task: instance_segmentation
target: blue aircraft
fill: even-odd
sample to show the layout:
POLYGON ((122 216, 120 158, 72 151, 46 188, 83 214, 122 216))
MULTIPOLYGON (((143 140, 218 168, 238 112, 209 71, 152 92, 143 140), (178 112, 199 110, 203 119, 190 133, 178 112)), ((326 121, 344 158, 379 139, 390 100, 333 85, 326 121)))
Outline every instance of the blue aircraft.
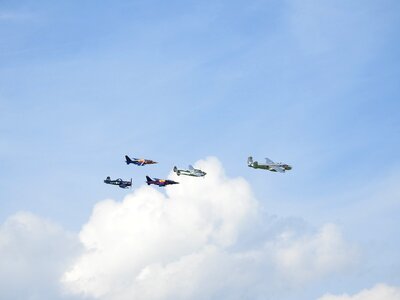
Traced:
POLYGON ((128 188, 132 186, 132 179, 129 181, 125 181, 120 178, 119 178, 115 180, 111 180, 110 176, 106 176, 108 177, 104 180, 104 183, 113 185, 117 185, 121 188, 128 188))

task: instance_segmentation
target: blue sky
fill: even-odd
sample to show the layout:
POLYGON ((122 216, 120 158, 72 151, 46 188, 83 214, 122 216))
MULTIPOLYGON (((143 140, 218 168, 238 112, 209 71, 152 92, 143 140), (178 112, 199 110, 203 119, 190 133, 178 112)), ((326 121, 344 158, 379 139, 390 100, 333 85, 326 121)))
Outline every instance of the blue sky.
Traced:
MULTIPOLYGON (((400 286, 400 272, 386 269, 399 267, 400 225, 398 218, 400 207, 398 187, 400 160, 399 75, 399 52, 400 4, 396 1, 292 1, 109 1, 101 2, 3 1, 0 6, 0 218, 2 222, 17 211, 28 211, 56 222, 76 233, 88 219, 95 204, 105 198, 122 199, 127 191, 110 188, 101 182, 107 176, 134 179, 134 186, 142 185, 145 175, 166 177, 174 165, 183 166, 209 156, 215 156, 220 160, 229 176, 242 176, 250 183, 254 193, 267 212, 281 216, 304 219, 315 227, 327 222, 337 223, 351 240, 362 248, 369 248, 364 254, 375 271, 369 277, 363 273, 349 293, 381 281, 400 286), (264 157, 293 164, 293 171, 283 176, 252 170, 245 165, 249 154, 261 161, 264 157), (143 169, 134 169, 123 164, 124 154, 154 159, 161 164, 143 169)), ((313 288, 324 290, 326 285, 313 288)))

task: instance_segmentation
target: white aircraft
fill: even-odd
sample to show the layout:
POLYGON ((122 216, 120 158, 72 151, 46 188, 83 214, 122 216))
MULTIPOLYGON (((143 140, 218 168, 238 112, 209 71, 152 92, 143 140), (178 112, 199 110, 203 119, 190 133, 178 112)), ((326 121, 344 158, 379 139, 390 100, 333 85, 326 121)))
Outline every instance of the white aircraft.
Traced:
POLYGON ((270 158, 265 158, 266 162, 265 164, 260 164, 256 161, 253 161, 253 159, 250 155, 250 157, 248 157, 248 166, 253 168, 256 169, 263 169, 268 170, 274 172, 278 172, 283 173, 288 170, 291 170, 292 168, 290 165, 282 163, 276 163, 269 159, 270 158))
POLYGON ((206 175, 206 172, 202 171, 203 170, 195 169, 191 164, 190 166, 189 164, 188 169, 189 170, 179 169, 175 166, 174 166, 173 170, 178 176, 182 174, 183 175, 198 177, 202 177, 206 175))

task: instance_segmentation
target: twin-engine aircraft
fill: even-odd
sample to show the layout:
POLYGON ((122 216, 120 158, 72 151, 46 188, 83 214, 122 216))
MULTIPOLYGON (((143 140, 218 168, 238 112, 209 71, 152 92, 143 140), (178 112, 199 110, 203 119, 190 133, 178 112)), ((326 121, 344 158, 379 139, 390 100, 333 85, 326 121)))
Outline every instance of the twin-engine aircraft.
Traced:
POLYGON ((206 172, 203 171, 199 169, 195 169, 192 165, 189 165, 188 168, 188 170, 182 169, 178 169, 175 165, 173 169, 173 170, 178 176, 182 174, 183 175, 198 177, 202 177, 206 175, 206 172))
POLYGON ((179 184, 179 182, 176 182, 172 180, 165 179, 161 179, 155 178, 153 179, 148 176, 146 176, 146 180, 147 185, 154 184, 154 185, 158 185, 159 187, 163 187, 167 185, 175 184, 179 184))
POLYGON ((147 159, 143 159, 133 158, 131 159, 129 156, 125 155, 126 163, 127 164, 134 164, 139 166, 143 166, 149 164, 156 164, 158 163, 152 160, 147 159))
POLYGON ((124 189, 128 188, 132 186, 132 179, 129 181, 125 181, 120 178, 119 178, 115 180, 111 180, 110 176, 108 176, 104 181, 104 183, 113 185, 117 185, 121 188, 125 188, 124 189))
POLYGON ((282 163, 276 163, 269 159, 270 158, 265 158, 266 162, 265 164, 261 164, 256 161, 253 161, 253 159, 250 155, 250 157, 248 157, 248 166, 253 168, 256 169, 263 169, 268 170, 274 172, 278 172, 283 173, 288 170, 291 170, 292 168, 290 165, 282 163))

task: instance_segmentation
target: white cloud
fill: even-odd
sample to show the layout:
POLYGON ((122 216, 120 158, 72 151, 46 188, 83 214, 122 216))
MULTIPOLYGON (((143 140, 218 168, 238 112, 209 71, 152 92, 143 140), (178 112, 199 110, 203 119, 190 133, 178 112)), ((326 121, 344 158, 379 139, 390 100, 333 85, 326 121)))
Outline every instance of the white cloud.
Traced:
POLYGON ((81 249, 79 242, 76 236, 65 231, 56 225, 46 220, 44 220, 30 213, 20 212, 8 218, 0 227, 0 299, 57 299, 64 298, 59 281, 64 271, 81 249))
POLYGON ((384 284, 377 284, 372 288, 363 290, 358 293, 354 295, 350 296, 346 294, 340 295, 339 296, 328 294, 318 299, 319 300, 400 300, 400 288, 391 286, 384 284))
POLYGON ((212 157, 196 164, 207 172, 206 179, 171 176, 182 184, 166 188, 166 195, 154 188, 143 186, 120 202, 105 200, 96 205, 89 221, 80 232, 80 239, 86 250, 64 275, 63 282, 72 293, 103 299, 208 299, 213 298, 236 299, 265 297, 265 293, 270 293, 291 286, 296 286, 344 268, 354 259, 355 252, 343 239, 338 228, 332 224, 327 224, 316 232, 306 232, 292 225, 290 221, 273 222, 259 213, 258 203, 255 199, 247 182, 243 178, 227 179, 218 160, 212 157))
POLYGON ((283 232, 278 239, 268 243, 268 250, 273 253, 274 261, 280 273, 288 280, 295 282, 302 282, 307 281, 334 271, 343 269, 350 264, 355 257, 356 253, 355 249, 350 247, 344 240, 339 229, 333 224, 325 224, 316 234, 310 235, 304 235, 293 239, 292 232, 283 232))

